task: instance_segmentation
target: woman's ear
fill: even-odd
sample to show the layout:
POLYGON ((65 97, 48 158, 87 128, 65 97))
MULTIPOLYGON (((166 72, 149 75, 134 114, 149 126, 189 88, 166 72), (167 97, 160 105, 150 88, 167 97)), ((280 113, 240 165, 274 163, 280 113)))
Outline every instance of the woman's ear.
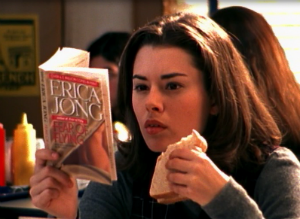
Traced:
POLYGON ((211 115, 218 115, 219 111, 219 108, 213 99, 212 102, 210 112, 211 115))

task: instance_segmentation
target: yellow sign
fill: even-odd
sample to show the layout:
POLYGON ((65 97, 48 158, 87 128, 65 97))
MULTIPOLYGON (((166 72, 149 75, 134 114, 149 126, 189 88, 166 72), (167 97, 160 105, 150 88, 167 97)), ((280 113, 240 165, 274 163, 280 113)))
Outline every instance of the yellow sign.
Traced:
POLYGON ((39 95, 38 64, 38 47, 37 49, 38 41, 38 19, 37 15, 0 15, 0 96, 30 96, 39 95))

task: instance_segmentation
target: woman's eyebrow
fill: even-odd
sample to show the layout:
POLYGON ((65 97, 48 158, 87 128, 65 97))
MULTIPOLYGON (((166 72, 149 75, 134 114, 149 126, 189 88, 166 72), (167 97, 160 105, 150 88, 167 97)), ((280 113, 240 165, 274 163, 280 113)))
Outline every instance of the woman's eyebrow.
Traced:
POLYGON ((176 73, 172 73, 166 74, 161 76, 161 79, 168 79, 178 76, 188 76, 186 74, 182 73, 178 73, 174 72, 176 73))
POLYGON ((143 76, 135 74, 135 75, 132 76, 132 79, 138 79, 143 80, 147 80, 147 78, 143 76))
MULTIPOLYGON (((161 79, 168 79, 179 76, 184 76, 186 77, 187 75, 183 73, 171 73, 167 74, 161 75, 161 79)), ((144 76, 138 75, 136 74, 132 76, 132 79, 136 79, 134 78, 142 80, 146 80, 148 79, 144 76)))

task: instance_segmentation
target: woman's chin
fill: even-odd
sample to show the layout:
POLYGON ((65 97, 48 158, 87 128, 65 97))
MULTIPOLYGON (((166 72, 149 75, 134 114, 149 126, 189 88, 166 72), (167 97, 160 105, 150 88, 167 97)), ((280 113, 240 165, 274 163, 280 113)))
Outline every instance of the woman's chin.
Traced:
POLYGON ((167 147, 171 142, 170 143, 169 139, 165 138, 144 138, 147 145, 149 149, 153 152, 164 152, 167 148, 167 147))

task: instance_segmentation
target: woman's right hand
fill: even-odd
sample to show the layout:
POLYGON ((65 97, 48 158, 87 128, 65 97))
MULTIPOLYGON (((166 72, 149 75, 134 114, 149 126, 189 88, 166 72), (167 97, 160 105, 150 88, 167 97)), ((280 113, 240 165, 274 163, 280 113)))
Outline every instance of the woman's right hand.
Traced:
POLYGON ((68 218, 72 219, 76 218, 77 210, 77 196, 78 192, 77 189, 76 180, 72 178, 66 173, 59 169, 46 165, 46 162, 50 160, 51 161, 57 160, 59 157, 58 153, 55 152, 48 149, 41 149, 36 151, 36 157, 34 173, 30 179, 30 193, 33 204, 37 207, 58 218, 68 218))

